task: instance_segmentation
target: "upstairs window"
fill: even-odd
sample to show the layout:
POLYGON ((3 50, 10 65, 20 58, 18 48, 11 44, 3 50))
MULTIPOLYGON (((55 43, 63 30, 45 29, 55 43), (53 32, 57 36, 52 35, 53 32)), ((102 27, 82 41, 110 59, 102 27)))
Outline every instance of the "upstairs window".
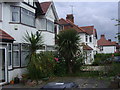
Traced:
POLYGON ((47 31, 54 32, 54 22, 53 22, 49 20, 47 20, 47 31))
POLYGON ((0 2, 0 20, 2 20, 2 4, 0 2))
POLYGON ((89 40, 91 43, 92 41, 92 37, 90 35, 89 40))
POLYGON ((86 35, 86 42, 88 42, 88 37, 86 35))
POLYGON ((54 27, 54 22, 51 21, 45 18, 40 18, 38 22, 39 24, 37 26, 39 29, 40 30, 44 31, 42 30, 47 31, 54 33, 55 25, 54 27))
POLYGON ((47 20, 45 19, 41 19, 39 20, 39 24, 40 28, 39 26, 40 30, 47 30, 47 27, 46 29, 47 25, 46 22, 47 24, 47 20))
POLYGON ((15 22, 20 22, 20 7, 11 7, 12 9, 12 21, 15 22))
POLYGON ((19 7, 13 6, 11 7, 12 11, 12 22, 22 23, 23 24, 31 26, 35 26, 35 14, 32 12, 26 9, 19 7))
POLYGON ((21 23, 30 25, 31 26, 35 26, 35 14, 23 8, 21 8, 21 23))

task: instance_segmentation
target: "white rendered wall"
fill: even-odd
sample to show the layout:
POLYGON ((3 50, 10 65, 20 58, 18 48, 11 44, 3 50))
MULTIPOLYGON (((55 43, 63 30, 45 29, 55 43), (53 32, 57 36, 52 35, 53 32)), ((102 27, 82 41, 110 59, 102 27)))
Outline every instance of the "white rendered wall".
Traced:
POLYGON ((6 31, 5 32, 9 34, 13 37, 15 38, 13 39, 17 40, 14 42, 20 43, 24 42, 25 43, 23 40, 23 37, 25 34, 27 30, 29 34, 30 33, 32 32, 34 33, 38 30, 37 29, 32 27, 20 24, 13 24, 9 23, 11 22, 11 13, 10 4, 4 4, 3 13, 4 15, 3 16, 2 29, 6 31), (15 30, 16 27, 18 30, 15 30))
POLYGON ((16 69, 9 71, 8 72, 8 82, 9 82, 15 78, 13 77, 17 77, 16 76, 20 78, 21 78, 22 73, 23 74, 26 74, 27 73, 27 69, 23 68, 18 68, 20 69, 16 69))
POLYGON ((80 37, 80 43, 85 42, 85 33, 79 33, 80 37))
MULTIPOLYGON (((45 30, 41 31, 42 33, 44 44, 49 45, 50 45, 54 46, 55 44, 55 33, 54 33, 47 31, 43 31, 45 30)), ((45 18, 53 22, 55 21, 55 17, 53 13, 53 9, 54 8, 50 7, 47 12, 45 16, 42 16, 36 19, 36 26, 38 30, 42 30, 39 23, 42 23, 40 20, 40 18, 45 18)), ((57 29, 59 29, 58 26, 57 29)), ((45 24, 43 24, 43 25, 44 25, 45 24)))
POLYGON ((55 45, 55 34, 45 31, 42 31, 43 40, 44 44, 49 45, 55 45))
POLYGON ((116 47, 114 46, 104 46, 103 49, 103 53, 114 53, 116 51, 116 47))

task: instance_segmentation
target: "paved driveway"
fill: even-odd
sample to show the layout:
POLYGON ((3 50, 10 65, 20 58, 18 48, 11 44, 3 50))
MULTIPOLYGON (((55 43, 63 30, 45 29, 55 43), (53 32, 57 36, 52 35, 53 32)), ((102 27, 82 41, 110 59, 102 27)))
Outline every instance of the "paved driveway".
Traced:
POLYGON ((108 87, 110 83, 109 81, 104 80, 100 80, 96 78, 88 78, 74 77, 56 77, 58 78, 53 78, 49 81, 45 82, 40 85, 38 85, 34 87, 30 87, 20 84, 10 85, 6 85, 2 87, 5 88, 40 88, 46 84, 46 83, 51 82, 75 82, 79 87, 80 88, 108 88, 108 87))

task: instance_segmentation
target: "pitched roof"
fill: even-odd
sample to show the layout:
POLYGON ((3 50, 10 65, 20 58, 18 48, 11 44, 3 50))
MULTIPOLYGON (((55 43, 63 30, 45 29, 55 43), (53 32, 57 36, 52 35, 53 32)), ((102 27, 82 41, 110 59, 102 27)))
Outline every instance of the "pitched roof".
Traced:
POLYGON ((9 42, 10 41, 14 41, 14 38, 8 34, 4 31, 0 29, 0 40, 7 42, 8 41, 9 42))
POLYGON ((42 7, 43 14, 46 14, 47 11, 52 2, 44 2, 40 3, 41 9, 42 7))
POLYGON ((83 50, 94 50, 89 46, 84 44, 83 46, 83 50))
POLYGON ((98 46, 116 46, 116 42, 113 42, 106 40, 105 35, 101 35, 101 37, 97 42, 98 46))
POLYGON ((84 26, 80 28, 84 29, 88 34, 93 34, 94 26, 84 26))
POLYGON ((72 26, 72 28, 76 30, 76 31, 82 33, 80 32, 86 33, 85 30, 84 30, 76 25, 74 23, 67 19, 68 20, 66 20, 62 18, 59 20, 59 24, 64 25, 68 25, 72 26))

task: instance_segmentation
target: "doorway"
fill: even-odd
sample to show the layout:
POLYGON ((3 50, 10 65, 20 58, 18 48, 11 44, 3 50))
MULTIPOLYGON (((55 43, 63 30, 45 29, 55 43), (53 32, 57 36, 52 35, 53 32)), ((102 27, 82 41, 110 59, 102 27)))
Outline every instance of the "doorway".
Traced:
POLYGON ((7 80, 6 81, 7 72, 6 59, 6 49, 1 49, 0 47, 0 84, 2 84, 6 82, 7 80))

